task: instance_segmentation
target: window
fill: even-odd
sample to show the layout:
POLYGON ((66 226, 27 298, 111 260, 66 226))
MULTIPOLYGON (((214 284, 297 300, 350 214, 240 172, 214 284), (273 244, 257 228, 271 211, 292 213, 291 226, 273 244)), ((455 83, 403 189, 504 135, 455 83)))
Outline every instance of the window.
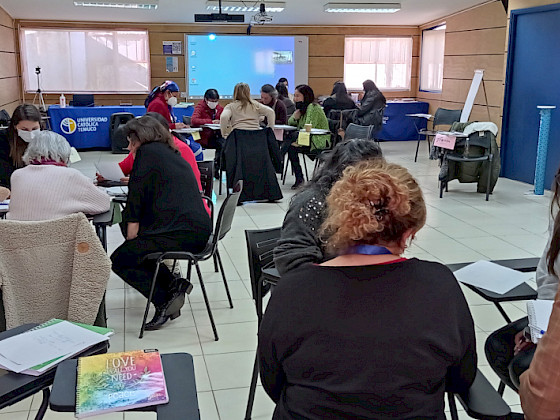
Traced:
POLYGON ((21 32, 21 43, 24 85, 27 92, 37 91, 36 66, 41 68, 40 80, 41 88, 46 93, 145 93, 150 89, 149 43, 147 31, 72 30, 64 29, 36 29, 24 28, 21 32))
POLYGON ((420 90, 424 91, 441 92, 443 80, 444 53, 445 41, 445 25, 441 25, 436 27, 422 31, 421 67, 420 72, 420 90))
POLYGON ((345 41, 344 74, 344 81, 348 89, 355 90, 361 90, 363 80, 372 79, 381 90, 410 90, 411 78, 412 48, 413 42, 411 37, 347 37, 345 41))

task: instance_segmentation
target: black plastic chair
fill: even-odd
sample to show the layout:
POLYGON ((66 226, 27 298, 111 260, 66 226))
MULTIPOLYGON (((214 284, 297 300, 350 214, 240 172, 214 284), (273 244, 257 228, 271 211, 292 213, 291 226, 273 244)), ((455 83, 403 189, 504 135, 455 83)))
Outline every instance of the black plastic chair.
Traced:
POLYGON ((230 307, 233 308, 233 304, 218 248, 218 243, 230 230, 237 205, 243 186, 243 181, 238 181, 234 188, 232 193, 225 199, 218 214, 213 234, 212 233, 204 250, 198 253, 179 251, 152 253, 147 255, 144 259, 156 259, 156 266, 150 290, 141 327, 139 338, 143 337, 146 322, 155 287, 157 277, 160 265, 167 259, 174 260, 174 264, 179 260, 188 260, 189 264, 188 266, 187 281, 191 278, 192 265, 194 264, 196 269, 206 306, 216 341, 219 339, 213 317, 199 264, 199 262, 207 260, 216 256, 222 276, 230 307))
POLYGON ((122 127, 129 121, 136 117, 131 113, 125 112, 120 112, 118 113, 113 113, 110 118, 110 134, 112 153, 124 153, 128 154, 130 152, 127 150, 128 142, 126 136, 122 127))
POLYGON ((433 137, 437 134, 438 126, 443 125, 447 125, 451 126, 455 122, 459 122, 462 110, 451 110, 442 108, 438 108, 434 116, 433 125, 433 130, 418 130, 418 137, 415 158, 414 160, 416 163, 418 154, 420 142, 421 141, 420 137, 424 135, 426 139, 428 147, 428 154, 430 154, 430 142, 429 137, 433 137))
MULTIPOLYGON (((457 138, 455 148, 465 145, 463 154, 453 152, 444 154, 442 158, 442 165, 447 161, 451 161, 459 163, 476 162, 480 162, 484 165, 486 161, 488 166, 486 188, 486 201, 488 201, 491 187, 492 171, 492 165, 494 157, 492 151, 492 133, 489 131, 485 131, 483 136, 478 132, 473 133, 466 138, 457 138), (485 150, 482 156, 473 157, 469 156, 469 148, 477 146, 485 150)), ((442 180, 440 183, 440 198, 442 198, 444 188, 447 192, 449 180, 442 180)))
POLYGON ((200 172, 200 178, 202 189, 202 193, 206 196, 212 198, 213 192, 213 183, 214 161, 197 161, 198 168, 200 172))
MULTIPOLYGON (((280 227, 262 230, 246 230, 245 233, 248 252, 249 271, 251 281, 253 298, 255 302, 259 327, 262 319, 263 309, 263 298, 269 290, 269 288, 264 288, 262 273, 263 268, 273 264, 273 251, 280 237, 281 231, 280 227)), ((258 355, 256 355, 252 376, 248 401, 245 416, 245 420, 250 420, 253 406, 259 372, 258 355)))
POLYGON ((348 125, 345 131, 344 139, 368 139, 372 140, 377 141, 374 136, 375 129, 375 125, 363 126, 358 125, 353 123, 348 125))

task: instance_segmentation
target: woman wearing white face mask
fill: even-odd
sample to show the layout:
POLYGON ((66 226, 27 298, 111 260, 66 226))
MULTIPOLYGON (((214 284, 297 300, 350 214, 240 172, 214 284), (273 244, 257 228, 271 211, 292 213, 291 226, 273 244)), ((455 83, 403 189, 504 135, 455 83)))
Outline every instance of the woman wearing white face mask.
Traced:
MULTIPOLYGON (((205 124, 219 124, 223 108, 219 103, 219 92, 215 89, 208 89, 204 95, 204 99, 202 100, 196 105, 191 118, 191 123, 192 127, 199 127, 205 124)), ((199 142, 204 148, 214 148, 218 149, 220 145, 219 141, 222 137, 215 131, 208 128, 203 128, 199 142)))
POLYGON ((176 122, 176 118, 173 113, 173 107, 178 103, 179 87, 175 82, 167 80, 161 85, 154 88, 145 100, 145 105, 147 109, 147 112, 156 112, 165 117, 168 122, 171 129, 182 129, 188 126, 181 122, 176 122))
POLYGON ((7 130, 0 130, 0 186, 10 188, 10 178, 12 173, 17 169, 25 166, 22 157, 27 148, 28 143, 33 140, 40 129, 41 117, 39 110, 35 106, 28 104, 22 104, 16 108, 11 118, 9 126, 7 130))

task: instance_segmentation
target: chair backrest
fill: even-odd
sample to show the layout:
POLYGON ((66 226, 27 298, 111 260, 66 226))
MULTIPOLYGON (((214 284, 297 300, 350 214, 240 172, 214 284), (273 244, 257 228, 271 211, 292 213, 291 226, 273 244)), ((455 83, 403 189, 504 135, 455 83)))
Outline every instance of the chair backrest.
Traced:
POLYGON ((200 172, 200 178, 202 189, 204 195, 211 198, 213 193, 213 183, 214 161, 200 161, 196 163, 200 172))
POLYGON ((217 241, 221 240, 231 229, 232 222, 243 186, 243 181, 239 180, 233 188, 233 192, 226 197, 219 211, 215 227, 213 240, 217 245, 217 241))
POLYGON ((73 106, 80 107, 91 107, 95 105, 94 102, 94 95, 92 94, 75 94, 74 93, 73 98, 71 105, 73 106))
POLYGON ((437 125, 451 125, 455 122, 459 122, 462 110, 451 110, 442 108, 438 108, 436 111, 433 122, 434 130, 437 125))
POLYGON ((188 125, 192 125, 191 124, 192 117, 190 116, 183 116, 183 123, 188 125))
POLYGON ((281 227, 261 230, 245 230, 246 241, 247 245, 249 269, 253 295, 253 299, 257 299, 258 295, 258 282, 261 281, 261 275, 262 269, 273 262, 273 251, 280 237, 281 231, 281 227))
POLYGON ((348 139, 373 139, 373 132, 375 127, 374 125, 366 126, 362 126, 352 123, 348 125, 345 131, 345 137, 344 135, 345 140, 348 139))

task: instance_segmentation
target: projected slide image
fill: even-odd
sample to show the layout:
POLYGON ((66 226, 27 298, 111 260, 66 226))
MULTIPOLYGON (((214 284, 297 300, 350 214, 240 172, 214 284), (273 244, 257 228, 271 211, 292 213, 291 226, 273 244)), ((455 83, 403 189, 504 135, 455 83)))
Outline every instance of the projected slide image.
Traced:
POLYGON ((253 96, 259 96, 261 86, 265 84, 275 85, 280 77, 285 77, 293 83, 295 70, 294 65, 294 37, 252 36, 216 36, 212 41, 207 35, 189 35, 187 42, 188 54, 186 54, 187 66, 188 93, 191 98, 202 97, 207 88, 216 88, 222 98, 232 98, 234 86, 241 81, 249 84, 253 96))

